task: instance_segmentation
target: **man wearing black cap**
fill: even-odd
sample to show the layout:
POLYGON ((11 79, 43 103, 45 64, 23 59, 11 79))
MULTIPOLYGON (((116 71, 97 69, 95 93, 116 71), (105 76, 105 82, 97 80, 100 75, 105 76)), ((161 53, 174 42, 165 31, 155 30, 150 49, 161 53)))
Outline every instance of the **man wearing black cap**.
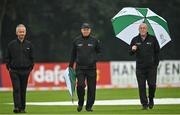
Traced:
POLYGON ((97 54, 100 53, 100 45, 99 40, 96 39, 91 36, 90 37, 91 29, 91 28, 89 24, 87 23, 83 23, 81 27, 81 31, 82 35, 77 37, 73 42, 72 54, 71 59, 69 65, 69 67, 73 67, 74 62, 76 62, 76 68, 77 86, 77 90, 78 100, 79 98, 77 110, 79 113, 82 109, 84 104, 85 86, 85 80, 87 80, 87 96, 86 111, 91 112, 93 111, 92 108, 93 105, 95 100, 96 82, 96 68, 97 54))

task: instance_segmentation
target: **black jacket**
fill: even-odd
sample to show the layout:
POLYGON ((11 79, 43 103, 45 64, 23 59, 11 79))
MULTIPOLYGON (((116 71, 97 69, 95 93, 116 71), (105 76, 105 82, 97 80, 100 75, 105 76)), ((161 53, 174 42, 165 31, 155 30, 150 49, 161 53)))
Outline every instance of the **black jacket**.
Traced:
POLYGON ((73 67, 74 62, 76 62, 76 68, 83 69, 94 69, 96 68, 97 54, 100 53, 100 44, 99 40, 96 39, 91 36, 87 37, 88 38, 84 38, 81 36, 77 37, 73 42, 73 46, 71 55, 71 59, 69 65, 71 67, 73 67))
POLYGON ((25 40, 22 42, 21 43, 19 39, 18 39, 11 41, 8 45, 7 52, 5 57, 6 65, 8 70, 11 69, 32 69, 34 65, 33 54, 33 47, 30 41, 26 40, 25 40))
POLYGON ((159 53, 160 49, 157 39, 155 37, 148 34, 145 40, 143 42, 140 35, 136 36, 131 42, 130 49, 130 53, 131 55, 134 54, 136 55, 136 65, 137 69, 140 69, 152 67, 157 67, 159 63, 159 53), (135 45, 137 46, 137 50, 135 51, 136 52, 132 51, 132 46, 135 45))

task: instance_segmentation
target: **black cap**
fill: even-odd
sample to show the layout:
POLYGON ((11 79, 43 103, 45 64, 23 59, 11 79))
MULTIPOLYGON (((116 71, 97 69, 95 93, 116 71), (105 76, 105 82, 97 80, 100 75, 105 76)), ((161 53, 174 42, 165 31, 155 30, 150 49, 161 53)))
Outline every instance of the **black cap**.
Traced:
POLYGON ((91 28, 90 24, 88 23, 84 23, 81 25, 81 29, 86 28, 91 28))

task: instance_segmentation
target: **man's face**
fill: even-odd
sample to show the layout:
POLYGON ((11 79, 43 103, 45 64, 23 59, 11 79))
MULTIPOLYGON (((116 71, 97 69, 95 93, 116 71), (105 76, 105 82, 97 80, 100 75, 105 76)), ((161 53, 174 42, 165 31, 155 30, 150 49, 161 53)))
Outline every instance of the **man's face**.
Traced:
POLYGON ((26 28, 24 27, 18 27, 16 34, 17 35, 19 39, 24 39, 26 34, 26 28))
POLYGON ((81 31, 82 35, 85 37, 89 36, 91 32, 91 29, 89 28, 82 28, 81 31))
POLYGON ((147 33, 147 25, 145 24, 141 24, 139 27, 139 32, 141 36, 145 36, 147 33))

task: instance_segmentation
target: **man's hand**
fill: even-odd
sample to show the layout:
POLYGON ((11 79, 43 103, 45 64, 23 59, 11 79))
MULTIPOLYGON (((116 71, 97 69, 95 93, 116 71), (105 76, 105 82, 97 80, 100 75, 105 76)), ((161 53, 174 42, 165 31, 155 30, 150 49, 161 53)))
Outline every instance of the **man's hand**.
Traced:
POLYGON ((137 46, 135 45, 132 46, 132 51, 136 51, 137 50, 137 46))
POLYGON ((8 71, 11 72, 11 69, 9 67, 8 71))

